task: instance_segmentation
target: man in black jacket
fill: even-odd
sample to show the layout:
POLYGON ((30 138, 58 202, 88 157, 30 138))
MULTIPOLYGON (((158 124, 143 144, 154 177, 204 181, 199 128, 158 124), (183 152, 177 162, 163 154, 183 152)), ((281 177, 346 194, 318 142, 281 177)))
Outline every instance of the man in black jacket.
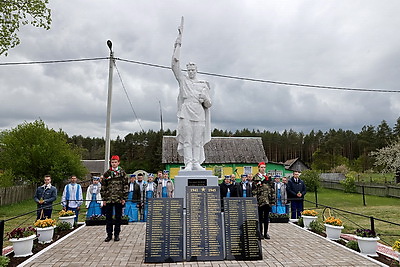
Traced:
POLYGON ((293 219, 300 218, 301 214, 303 210, 304 195, 306 194, 306 187, 304 181, 303 181, 299 178, 300 174, 299 170, 293 172, 293 177, 288 181, 287 190, 288 200, 292 201, 291 202, 291 218, 293 219))

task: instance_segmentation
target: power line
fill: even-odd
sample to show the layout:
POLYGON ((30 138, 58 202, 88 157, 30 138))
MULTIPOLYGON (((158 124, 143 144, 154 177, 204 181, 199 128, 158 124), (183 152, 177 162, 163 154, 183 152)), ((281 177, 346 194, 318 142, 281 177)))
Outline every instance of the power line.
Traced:
MULTIPOLYGON (((207 72, 203 72, 199 71, 198 73, 204 75, 222 78, 232 79, 246 81, 264 83, 281 85, 286 86, 304 87, 311 88, 321 89, 336 90, 349 91, 366 92, 389 93, 400 93, 400 90, 379 89, 357 88, 344 87, 332 86, 316 85, 299 83, 286 82, 261 79, 244 77, 229 75, 219 74, 207 72)), ((91 61, 104 60, 108 60, 110 57, 98 57, 96 58, 68 59, 64 60, 37 61, 21 62, 16 62, 0 63, 0 66, 25 65, 40 64, 48 64, 65 63, 78 62, 91 61)), ((165 69, 171 69, 171 67, 162 65, 131 60, 119 58, 113 58, 117 60, 124 62, 153 67, 165 69)))
POLYGON ((126 96, 133 112, 134 116, 135 116, 138 123, 142 131, 144 132, 144 130, 136 113, 133 107, 133 105, 130 99, 125 86, 122 79, 121 75, 118 68, 116 64, 114 62, 114 65, 116 69, 118 75, 123 88, 126 96))
POLYGON ((107 60, 110 58, 108 57, 99 57, 95 58, 90 58, 74 59, 56 60, 42 61, 38 61, 18 62, 12 62, 0 63, 0 66, 4 66, 21 65, 26 65, 43 64, 47 64, 66 63, 77 62, 92 61, 103 60, 107 60))
MULTIPOLYGON (((322 89, 339 90, 351 91, 370 92, 398 93, 400 93, 400 91, 396 90, 380 89, 355 88, 330 86, 316 85, 296 83, 276 81, 244 77, 227 75, 205 72, 198 71, 198 73, 204 75, 231 79, 248 81, 255 82, 275 84, 287 86, 305 87, 322 89)), ((171 67, 149 63, 142 62, 124 59, 116 58, 116 60, 137 64, 154 67, 166 69, 171 69, 171 67)))

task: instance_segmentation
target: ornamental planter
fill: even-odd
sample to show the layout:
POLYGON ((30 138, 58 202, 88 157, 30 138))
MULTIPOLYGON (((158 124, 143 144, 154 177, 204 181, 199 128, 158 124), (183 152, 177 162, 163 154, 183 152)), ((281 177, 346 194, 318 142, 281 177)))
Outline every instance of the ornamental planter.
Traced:
POLYGON ((8 240, 13 244, 14 256, 15 257, 26 257, 32 255, 33 241, 36 237, 36 235, 32 235, 27 237, 21 238, 12 238, 8 240))
POLYGON ((378 254, 376 253, 378 245, 377 241, 381 239, 378 237, 362 237, 356 236, 356 237, 361 254, 374 257, 378 257, 378 254))
POLYGON ((326 228, 326 234, 328 239, 335 240, 339 240, 340 238, 341 232, 344 227, 342 226, 336 226, 328 224, 324 224, 324 225, 326 228))
POLYGON ((316 220, 319 217, 315 216, 308 216, 302 215, 304 226, 304 228, 309 229, 311 228, 309 226, 311 222, 316 220))
POLYGON ((51 227, 41 228, 36 228, 38 237, 38 243, 44 244, 52 242, 52 240, 54 232, 54 226, 49 226, 51 227))
POLYGON ((63 222, 66 222, 70 224, 73 229, 74 225, 74 219, 76 216, 77 215, 73 215, 71 216, 59 217, 59 220, 63 222))

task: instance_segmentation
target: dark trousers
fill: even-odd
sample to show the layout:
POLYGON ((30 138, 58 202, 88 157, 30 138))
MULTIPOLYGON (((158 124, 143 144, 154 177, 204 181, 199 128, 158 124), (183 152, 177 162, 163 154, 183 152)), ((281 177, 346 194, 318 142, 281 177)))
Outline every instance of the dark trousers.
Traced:
POLYGON ((269 214, 271 210, 271 207, 268 205, 263 205, 265 206, 258 207, 259 221, 260 229, 260 233, 263 234, 263 223, 264 225, 264 235, 267 234, 268 230, 269 222, 269 214))
POLYGON ((112 236, 113 232, 113 211, 115 208, 115 221, 114 232, 114 236, 119 236, 121 229, 121 223, 122 211, 123 205, 120 203, 107 203, 105 207, 106 207, 106 228, 107 236, 112 236))
POLYGON ((301 217, 301 213, 303 210, 303 200, 292 200, 291 203, 291 218, 294 219, 299 218, 301 217))
POLYGON ((52 213, 52 209, 41 209, 37 210, 37 220, 43 220, 47 218, 51 218, 52 213))

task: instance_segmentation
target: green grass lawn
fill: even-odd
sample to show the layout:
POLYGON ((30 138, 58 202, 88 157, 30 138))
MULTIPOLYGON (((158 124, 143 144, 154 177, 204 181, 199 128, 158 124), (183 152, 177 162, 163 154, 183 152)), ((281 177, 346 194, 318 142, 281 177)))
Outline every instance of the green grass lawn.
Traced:
MULTIPOLYGON (((339 190, 325 189, 319 189, 318 196, 318 203, 331 207, 353 212, 400 224, 400 199, 366 195, 366 206, 363 205, 362 194, 357 194, 345 193, 339 190)), ((354 215, 340 211, 331 210, 331 215, 340 218, 344 223, 345 228, 343 232, 352 233, 358 228, 370 228, 370 218, 354 215)), ((395 242, 394 241, 400 238, 400 227, 389 223, 374 220, 375 226, 375 230, 380 236, 382 242, 391 245, 395 242)), ((323 222, 323 213, 324 207, 315 208, 315 204, 311 203, 305 202, 305 209, 316 209, 319 213, 319 221, 323 222)), ((311 192, 306 195, 306 200, 315 202, 315 194, 311 192)), ((325 216, 329 215, 326 209, 325 216)))

